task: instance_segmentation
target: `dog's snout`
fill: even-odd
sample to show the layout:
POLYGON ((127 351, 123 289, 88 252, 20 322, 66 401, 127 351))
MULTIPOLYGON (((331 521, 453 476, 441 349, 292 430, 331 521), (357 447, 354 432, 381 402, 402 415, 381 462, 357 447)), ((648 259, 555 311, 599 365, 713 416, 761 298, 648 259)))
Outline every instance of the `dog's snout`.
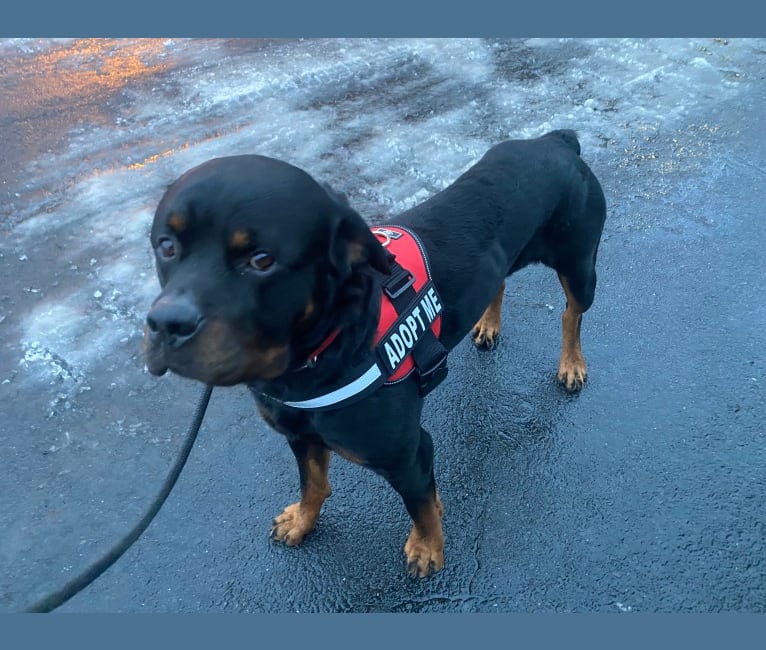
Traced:
POLYGON ((175 348, 180 347, 195 336, 202 326, 203 318, 196 306, 189 300, 181 298, 175 300, 161 299, 151 308, 147 316, 147 326, 152 335, 162 338, 166 345, 175 348))

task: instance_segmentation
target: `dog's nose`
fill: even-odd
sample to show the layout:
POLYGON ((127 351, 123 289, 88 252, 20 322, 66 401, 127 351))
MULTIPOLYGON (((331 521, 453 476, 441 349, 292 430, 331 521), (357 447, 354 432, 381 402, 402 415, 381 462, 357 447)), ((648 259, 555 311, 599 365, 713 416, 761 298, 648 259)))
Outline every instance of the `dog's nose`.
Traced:
POLYGON ((173 348, 179 348, 194 337, 200 329, 203 322, 203 318, 196 306, 189 300, 184 298, 170 299, 162 299, 156 302, 147 315, 147 325, 152 335, 163 339, 166 345, 173 348))

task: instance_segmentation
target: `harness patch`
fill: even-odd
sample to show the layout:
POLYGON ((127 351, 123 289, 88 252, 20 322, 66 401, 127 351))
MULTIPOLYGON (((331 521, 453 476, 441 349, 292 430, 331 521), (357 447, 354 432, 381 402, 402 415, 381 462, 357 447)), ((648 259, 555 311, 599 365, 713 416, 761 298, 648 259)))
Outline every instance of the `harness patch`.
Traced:
POLYGON ((406 308, 386 334, 378 341, 377 345, 380 359, 390 378, 404 360, 408 357, 423 334, 430 329, 437 316, 442 310, 442 306, 432 282, 429 281, 421 291, 413 304, 406 308))
POLYGON ((440 333, 442 304, 437 291, 432 282, 426 253, 418 237, 408 229, 400 226, 387 225, 373 228, 372 232, 386 249, 395 257, 395 270, 387 281, 390 286, 384 286, 381 298, 379 322, 373 344, 377 351, 377 357, 388 384, 398 382, 408 376, 417 368, 412 354, 418 341, 422 341, 424 334, 429 328, 437 339, 440 333), (408 315, 415 319, 409 323, 408 331, 401 330, 401 326, 407 323, 408 315), (399 294, 410 291, 411 297, 399 294), (406 301, 403 308, 401 301, 406 301))

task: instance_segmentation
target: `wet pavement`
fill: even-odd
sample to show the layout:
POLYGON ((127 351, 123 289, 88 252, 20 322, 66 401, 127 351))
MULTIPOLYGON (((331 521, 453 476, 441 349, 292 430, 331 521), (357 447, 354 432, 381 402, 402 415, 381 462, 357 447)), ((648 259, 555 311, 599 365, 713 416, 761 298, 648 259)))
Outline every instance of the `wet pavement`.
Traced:
POLYGON ((605 188, 609 210, 599 257, 596 302, 583 321, 583 345, 591 377, 580 396, 567 396, 555 384, 563 297, 554 273, 539 266, 521 271, 507 284, 501 346, 481 354, 466 339, 450 356, 450 375, 428 400, 423 421, 435 440, 437 480, 445 507, 446 570, 426 581, 406 577, 402 547, 410 526, 397 495, 373 473, 335 457, 329 473, 334 490, 313 533, 299 549, 269 541, 270 519, 298 497, 297 471, 288 446, 260 421, 245 388, 215 389, 197 444, 173 494, 145 534, 106 574, 60 609, 71 612, 320 612, 766 611, 766 438, 764 432, 766 313, 763 300, 766 185, 766 40, 360 40, 338 41, 0 41, 0 328, 0 611, 16 611, 70 579, 107 549, 136 522, 158 490, 183 440, 201 386, 176 377, 150 378, 139 353, 143 315, 157 289, 147 237, 152 211, 165 185, 189 167, 212 156, 250 152, 285 158, 349 194, 352 204, 371 220, 400 211, 443 187, 494 143, 508 137, 532 137, 553 128, 576 128, 587 160, 605 188))

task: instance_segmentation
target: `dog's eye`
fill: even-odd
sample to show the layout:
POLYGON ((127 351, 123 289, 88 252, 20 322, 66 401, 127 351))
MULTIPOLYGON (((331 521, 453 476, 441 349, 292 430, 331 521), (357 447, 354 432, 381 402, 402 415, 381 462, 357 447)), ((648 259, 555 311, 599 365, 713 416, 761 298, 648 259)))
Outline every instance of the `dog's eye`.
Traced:
POLYGON ((162 257, 168 259, 173 258, 176 254, 176 247, 173 241, 168 237, 161 237, 158 241, 158 250, 162 257))
POLYGON ((275 260, 273 256, 268 253, 260 251, 262 252, 257 252, 252 255, 249 260, 249 266, 254 269, 260 271, 264 271, 270 268, 274 264, 275 260))

